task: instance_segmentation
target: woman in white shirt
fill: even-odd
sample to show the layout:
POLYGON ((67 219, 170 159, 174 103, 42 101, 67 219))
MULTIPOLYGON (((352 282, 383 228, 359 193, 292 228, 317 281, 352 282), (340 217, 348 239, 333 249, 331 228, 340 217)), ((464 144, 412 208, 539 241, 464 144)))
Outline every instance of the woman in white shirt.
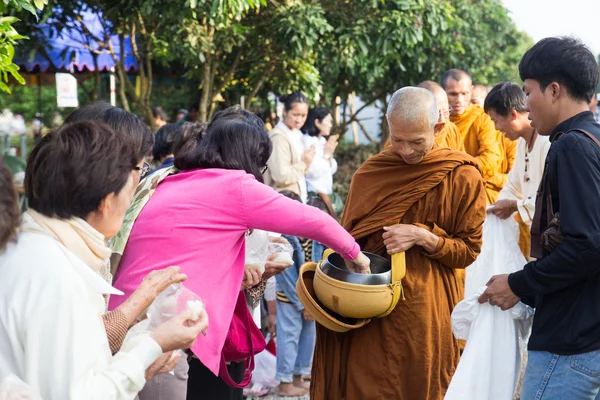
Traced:
POLYGON ((123 294, 113 288, 98 273, 111 255, 104 241, 117 233, 130 202, 135 186, 136 157, 130 140, 125 134, 115 132, 105 124, 93 122, 81 122, 66 125, 43 139, 30 155, 27 166, 25 186, 30 208, 23 216, 23 223, 17 240, 9 244, 0 258, 0 380, 13 373, 39 393, 44 400, 93 399, 133 399, 148 378, 173 368, 180 358, 171 353, 174 349, 188 348, 208 324, 206 312, 196 322, 191 321, 189 312, 179 314, 136 342, 125 343, 124 350, 112 356, 102 317, 105 310, 104 294, 123 294))
POLYGON ((316 107, 310 111, 303 129, 304 135, 302 139, 305 147, 315 146, 315 156, 310 166, 306 175, 307 188, 309 193, 309 198, 319 195, 325 195, 329 197, 337 215, 341 213, 342 204, 331 196, 335 196, 333 190, 333 175, 337 172, 338 165, 333 155, 338 145, 338 139, 337 135, 331 135, 332 121, 332 117, 327 107, 316 107))
MULTIPOLYGON (((333 192, 333 175, 337 172, 338 165, 333 155, 338 145, 338 135, 331 135, 332 123, 332 117, 328 108, 323 106, 312 108, 302 129, 304 133, 302 139, 305 148, 315 147, 315 155, 306 175, 306 180, 308 195, 308 204, 316 206, 336 218, 343 212, 343 200, 333 192)), ((320 261, 324 250, 323 246, 317 242, 313 242, 312 259, 316 262, 320 261)))
POLYGON ((307 190, 305 176, 311 164, 315 154, 315 148, 311 146, 305 147, 302 142, 302 134, 301 129, 306 120, 308 112, 308 99, 300 92, 293 92, 292 94, 283 96, 279 99, 284 105, 283 119, 269 133, 273 147, 271 155, 267 163, 267 168, 264 173, 264 183, 279 191, 289 190, 299 195, 305 204, 307 199, 307 190))

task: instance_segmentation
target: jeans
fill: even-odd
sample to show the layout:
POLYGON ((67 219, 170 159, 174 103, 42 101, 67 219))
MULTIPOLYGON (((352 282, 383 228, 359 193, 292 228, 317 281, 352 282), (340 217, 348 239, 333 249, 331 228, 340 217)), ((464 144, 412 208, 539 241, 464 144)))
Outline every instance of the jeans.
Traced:
POLYGON ((528 360, 521 397, 522 400, 600 400, 600 350, 581 354, 567 356, 538 351, 529 351, 528 360))
POLYGON ((276 373, 276 380, 285 383, 292 383, 294 375, 310 375, 311 370, 311 366, 316 340, 316 326, 314 321, 306 321, 303 317, 303 311, 299 311, 291 304, 283 303, 277 300, 277 350, 276 373))
POLYGON ((321 261, 322 260, 324 251, 326 248, 324 245, 314 240, 313 239, 312 246, 312 262, 316 262, 317 263, 321 261))

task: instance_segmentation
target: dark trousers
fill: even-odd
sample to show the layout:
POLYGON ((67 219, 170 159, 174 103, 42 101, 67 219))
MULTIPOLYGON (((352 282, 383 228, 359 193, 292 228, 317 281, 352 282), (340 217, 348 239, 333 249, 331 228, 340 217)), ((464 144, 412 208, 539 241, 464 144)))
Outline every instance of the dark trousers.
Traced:
MULTIPOLYGON (((216 376, 196 358, 191 358, 189 362, 187 400, 243 400, 243 390, 231 387, 224 383, 220 378, 216 376)), ((230 375, 234 381, 239 382, 242 380, 244 369, 244 363, 231 363, 228 368, 230 375)))

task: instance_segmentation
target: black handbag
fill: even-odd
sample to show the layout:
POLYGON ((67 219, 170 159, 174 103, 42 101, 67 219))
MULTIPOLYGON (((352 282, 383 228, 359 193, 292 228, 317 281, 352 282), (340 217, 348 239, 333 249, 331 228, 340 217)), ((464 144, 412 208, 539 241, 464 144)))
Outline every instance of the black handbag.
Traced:
MULTIPOLYGON (((564 238, 560 228, 560 212, 554 213, 552 198, 552 192, 549 180, 547 176, 548 164, 546 163, 544 172, 536 200, 536 210, 531 230, 531 256, 535 258, 542 258, 544 249, 548 253, 553 252, 562 242, 564 238), (541 233, 541 218, 544 196, 546 199, 547 211, 546 215, 547 219, 546 229, 541 233)), ((582 132, 596 143, 600 148, 600 141, 593 135, 589 132, 581 129, 575 129, 567 132, 576 131, 582 132)), ((565 133, 559 132, 555 140, 565 133)))

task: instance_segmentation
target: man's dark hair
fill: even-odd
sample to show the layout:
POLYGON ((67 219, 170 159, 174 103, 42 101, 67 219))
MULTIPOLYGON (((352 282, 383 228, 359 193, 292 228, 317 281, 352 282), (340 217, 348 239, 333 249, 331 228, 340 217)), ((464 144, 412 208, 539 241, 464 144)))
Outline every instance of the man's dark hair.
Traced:
POLYGON ((0 157, 0 252, 4 251, 8 243, 15 240, 17 235, 17 230, 20 220, 20 215, 17 198, 16 190, 13 181, 11 172, 0 157))
POLYGON ((302 200, 300 196, 296 193, 290 190, 283 190, 279 192, 282 195, 291 199, 299 202, 302 203, 302 200))
POLYGON ((525 94, 520 86, 510 81, 506 81, 498 84, 490 91, 485 100, 484 107, 485 112, 489 113, 490 109, 502 116, 507 116, 512 109, 520 113, 526 112, 526 98, 525 94))
POLYGON ((189 112, 195 111, 198 112, 199 110, 199 102, 196 102, 192 104, 189 109, 189 112))
POLYGON ((65 124, 84 121, 99 121, 107 124, 113 129, 125 134, 130 138, 132 147, 137 154, 136 157, 138 163, 151 152, 154 142, 154 135, 148 126, 139 118, 133 114, 104 102, 96 102, 73 111, 65 120, 65 124))
POLYGON ((541 40, 525 53, 519 64, 519 72, 521 80, 531 79, 538 82, 542 91, 551 83, 556 82, 565 87, 568 94, 574 100, 589 103, 596 89, 599 78, 598 64, 592 52, 579 40, 569 37, 549 37, 541 40))
POLYGON ((158 129, 156 134, 155 141, 152 152, 154 161, 159 162, 165 157, 170 154, 174 154, 182 140, 183 136, 183 127, 177 124, 167 124, 158 129))
POLYGON ((84 219, 92 212, 98 209, 102 200, 111 193, 118 194, 125 185, 136 165, 136 158, 129 139, 124 133, 115 131, 109 125, 96 121, 86 121, 64 125, 56 131, 45 136, 29 155, 25 175, 25 191, 31 208, 46 216, 63 219, 78 217, 84 219))
POLYGON ((243 170, 255 176, 258 181, 263 182, 262 172, 272 152, 272 144, 261 119, 254 114, 242 109, 238 105, 221 111, 215 114, 208 126, 205 135, 197 134, 186 137, 180 149, 176 155, 175 166, 181 170, 189 170, 199 168, 217 168, 237 170, 243 170))
POLYGON ((321 123, 325 117, 331 113, 328 107, 320 106, 312 109, 309 112, 305 123, 301 130, 306 134, 316 137, 321 133, 319 128, 315 125, 317 120, 321 123))
POLYGON ((161 120, 166 122, 167 120, 167 115, 163 108, 161 107, 153 107, 152 110, 153 116, 154 118, 159 117, 161 120))
POLYGON ((441 82, 442 86, 445 90, 447 81, 450 79, 457 81, 457 82, 462 80, 466 78, 472 81, 472 79, 471 75, 467 72, 463 70, 453 68, 448 70, 443 74, 441 82))

